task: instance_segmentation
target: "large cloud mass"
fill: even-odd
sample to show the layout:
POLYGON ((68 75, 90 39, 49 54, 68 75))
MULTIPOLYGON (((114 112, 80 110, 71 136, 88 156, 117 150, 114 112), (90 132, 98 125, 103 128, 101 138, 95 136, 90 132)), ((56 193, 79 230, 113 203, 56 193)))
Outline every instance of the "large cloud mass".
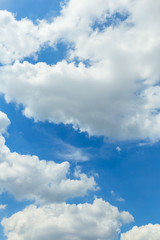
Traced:
MULTIPOLYGON (((72 180, 68 177, 69 173, 69 168, 70 166, 68 162, 64 162, 59 164, 52 161, 39 160, 38 156, 22 155, 15 152, 11 152, 5 144, 5 139, 1 134, 0 139, 0 193, 7 191, 15 196, 19 200, 27 199, 30 200, 34 200, 38 203, 45 204, 43 203, 61 202, 66 199, 75 197, 80 196, 84 196, 88 190, 96 190, 96 185, 95 181, 93 177, 89 177, 78 170, 75 172, 75 176, 72 180)), ((4 113, 0 112, 0 125, 4 131, 9 123, 9 119, 7 117, 4 113)))
POLYGON ((144 226, 138 227, 136 226, 134 227, 129 231, 127 233, 121 234, 121 240, 159 240, 160 238, 160 226, 159 224, 151 225, 153 224, 149 224, 144 226))
POLYGON ((23 104, 25 115, 40 120, 47 120, 55 122, 71 123, 75 126, 79 126, 81 130, 86 130, 90 134, 103 135, 121 140, 130 139, 150 139, 152 142, 158 140, 160 136, 160 116, 159 112, 160 104, 159 96, 160 92, 159 81, 160 72, 159 63, 160 50, 159 46, 160 36, 159 24, 160 20, 160 4, 158 0, 153 1, 136 0, 108 1, 104 0, 98 1, 84 1, 70 0, 63 8, 59 16, 55 18, 49 23, 45 20, 41 20, 35 25, 30 21, 26 19, 18 21, 8 12, 2 12, 1 21, 5 26, 4 32, 1 37, 0 42, 3 47, 3 55, 2 63, 9 63, 15 60, 19 60, 34 53, 44 45, 49 45, 55 47, 57 43, 62 42, 68 46, 67 59, 52 66, 43 63, 39 63, 35 65, 27 62, 16 62, 12 65, 4 66, 0 68, 1 79, 0 86, 0 92, 5 94, 7 101, 13 101, 23 104), (16 44, 13 45, 12 36, 8 40, 6 37, 10 31, 16 38, 16 44), (83 64, 84 59, 88 61, 89 65, 83 64), (79 64, 75 63, 75 59, 78 59, 79 64), (13 26, 16 26, 15 34, 13 26))
POLYGON ((119 212, 117 208, 104 201, 100 199, 96 199, 92 204, 84 203, 86 204, 73 205, 69 205, 65 203, 61 204, 57 204, 47 205, 39 208, 33 205, 29 206, 21 212, 15 214, 9 218, 3 219, 2 224, 5 230, 8 240, 26 240, 30 239, 39 240, 51 240, 55 239, 62 240, 105 240, 112 240, 116 238, 120 232, 120 228, 122 225, 133 221, 133 217, 127 212, 119 212))

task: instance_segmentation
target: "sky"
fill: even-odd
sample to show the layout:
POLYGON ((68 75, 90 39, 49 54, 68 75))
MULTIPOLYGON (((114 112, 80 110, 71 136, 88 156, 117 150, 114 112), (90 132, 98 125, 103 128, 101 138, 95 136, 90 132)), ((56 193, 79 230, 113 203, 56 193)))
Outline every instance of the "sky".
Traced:
POLYGON ((0 7, 0 185, 0 240, 7 240, 145 240, 160 240, 160 210, 159 206, 160 198, 160 160, 160 70, 159 65, 160 57, 160 2, 148 0, 61 0, 0 0, 0 7))

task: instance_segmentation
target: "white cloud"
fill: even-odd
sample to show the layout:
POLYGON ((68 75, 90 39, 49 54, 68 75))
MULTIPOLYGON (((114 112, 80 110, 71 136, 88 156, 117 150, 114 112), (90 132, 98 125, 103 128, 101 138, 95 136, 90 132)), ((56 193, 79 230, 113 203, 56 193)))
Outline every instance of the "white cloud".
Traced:
POLYGON ((121 197, 119 197, 117 193, 116 194, 114 190, 111 190, 110 193, 111 195, 116 201, 121 202, 125 202, 125 199, 121 197))
POLYGON ((1 35, 8 36, 11 26, 16 26, 18 34, 15 39, 17 44, 13 47, 12 43, 14 39, 10 39, 10 43, 4 38, 2 45, 8 44, 7 51, 0 55, 8 59, 20 59, 37 51, 44 43, 49 45, 54 46, 60 41, 65 42, 69 48, 72 47, 68 52, 68 59, 74 62, 74 56, 80 60, 89 60, 91 65, 87 67, 82 63, 77 66, 73 63, 63 61, 53 66, 48 66, 44 63, 33 65, 26 62, 22 63, 17 62, 11 66, 1 67, 0 71, 1 77, 0 88, 0 92, 5 94, 7 100, 23 104, 25 109, 24 112, 26 116, 33 117, 38 120, 47 120, 55 122, 72 123, 75 127, 79 126, 82 131, 85 130, 91 135, 102 135, 120 140, 133 139, 148 139, 154 142, 160 138, 160 112, 159 114, 160 102, 159 98, 160 92, 160 88, 158 85, 160 73, 159 62, 160 50, 159 46, 160 36, 160 31, 159 27, 160 17, 159 12, 160 8, 160 4, 158 0, 153 1, 149 0, 133 0, 109 1, 103 0, 97 1, 84 1, 70 0, 63 8, 60 15, 50 23, 44 20, 40 21, 36 26, 30 21, 26 19, 17 22, 10 13, 2 12, 2 24, 5 20, 5 33, 1 35), (116 20, 119 24, 108 27, 104 25, 104 30, 100 31, 92 27, 95 22, 105 23, 107 17, 112 17, 117 11, 124 15, 128 14, 128 18, 124 21, 116 20), (32 46, 27 47, 28 41, 28 35, 32 46), (18 48, 18 44, 19 38, 23 46, 18 48), (24 24, 24 34, 21 30, 24 24), (11 57, 7 55, 11 53, 11 57))
POLYGON ((75 0, 70 0, 67 6, 63 6, 60 17, 54 18, 52 23, 48 24, 48 22, 44 20, 38 20, 37 18, 37 23, 35 24, 30 20, 26 18, 16 21, 16 14, 11 13, 7 11, 0 10, 0 30, 1 34, 0 39, 0 62, 4 64, 12 63, 13 61, 22 59, 25 57, 31 56, 37 52, 45 43, 49 43, 51 45, 55 47, 59 39, 67 38, 67 41, 74 41, 72 37, 74 36, 74 40, 78 34, 78 37, 85 32, 90 32, 90 24, 96 20, 97 18, 101 18, 103 20, 106 14, 106 11, 110 11, 109 15, 119 8, 125 5, 128 0, 117 1, 113 5, 112 1, 108 1, 106 6, 106 0, 94 1, 94 3, 91 1, 87 1, 87 4, 84 0, 79 2, 75 0))
POLYGON ((84 162, 89 161, 89 155, 87 154, 82 150, 78 148, 72 146, 68 144, 62 143, 66 149, 63 150, 63 152, 58 152, 57 156, 68 161, 75 162, 84 162))
POLYGON ((31 21, 26 18, 19 21, 16 20, 14 15, 7 11, 2 11, 1 9, 0 14, 0 33, 1 31, 0 40, 0 63, 5 64, 11 63, 15 60, 22 59, 25 57, 32 55, 39 50, 40 45, 41 41, 38 37, 38 26, 35 26, 31 21))
POLYGON ((121 150, 122 149, 118 146, 117 145, 116 149, 119 153, 121 150))
POLYGON ((86 44, 84 39, 89 40, 88 38, 93 31, 92 27, 97 20, 102 23, 105 22, 106 17, 109 17, 117 11, 123 13, 127 11, 128 5, 130 1, 128 0, 120 0, 122 1, 115 0, 114 2, 111 0, 105 1, 107 0, 95 0, 94 2, 91 0, 86 1, 84 0, 79 1, 75 0, 70 0, 64 5, 60 15, 52 21, 54 22, 48 24, 48 22, 44 20, 41 21, 39 25, 39 32, 40 38, 44 41, 42 42, 50 41, 50 44, 55 44, 58 39, 72 43, 77 49, 79 45, 85 43, 85 45, 83 45, 84 49, 86 44))
POLYGON ((112 240, 116 238, 120 232, 120 228, 122 225, 133 221, 133 217, 127 212, 121 212, 115 207, 104 201, 100 199, 95 199, 92 205, 87 203, 76 205, 69 205, 65 203, 61 204, 56 204, 46 205, 42 207, 37 207, 33 205, 29 206, 21 212, 15 214, 9 218, 4 218, 2 222, 5 232, 9 240, 26 240, 30 239, 39 240, 49 240, 53 239, 64 240, 98 240, 112 240))
POLYGON ((151 225, 153 224, 149 224, 144 226, 138 227, 136 226, 131 229, 131 230, 126 233, 121 234, 121 240, 145 240, 143 239, 148 240, 159 240, 160 238, 160 226, 159 224, 151 225))
POLYGON ((110 193, 112 196, 115 196, 115 191, 113 190, 111 190, 110 193))
POLYGON ((2 204, 0 204, 0 210, 4 210, 7 206, 8 205, 2 204))
MULTIPOLYGON (((59 164, 52 161, 39 160, 38 156, 22 155, 15 152, 10 152, 9 148, 5 144, 5 140, 3 136, 0 136, 0 192, 8 191, 12 194, 19 200, 25 199, 34 200, 39 203, 43 203, 61 202, 68 198, 71 198, 79 196, 83 196, 90 190, 95 190, 97 189, 95 181, 93 177, 88 177, 84 174, 80 172, 76 175, 76 178, 72 179, 69 178, 69 169, 70 165, 67 161, 59 164)), ((4 129, 9 120, 5 114, 1 113, 1 116, 7 121, 0 122, 2 129, 4 129)))
POLYGON ((8 125, 9 127, 10 121, 5 113, 4 113, 0 111, 0 134, 5 133, 7 129, 8 125))
POLYGON ((120 197, 121 198, 117 198, 117 201, 120 202, 125 202, 125 199, 120 197))
MULTIPOLYGON (((87 193, 88 190, 94 190, 98 189, 93 177, 88 177, 84 174, 82 174, 79 166, 75 170, 74 177, 72 180, 67 177, 69 170, 69 163, 65 162, 58 164, 51 161, 47 162, 43 160, 39 160, 38 156, 22 155, 15 152, 10 152, 9 148, 5 145, 5 139, 1 134, 0 139, 0 192, 7 191, 15 196, 18 200, 27 199, 36 201, 41 206, 32 205, 28 206, 22 211, 16 213, 10 217, 2 219, 2 225, 8 240, 27 240, 32 238, 36 240, 44 239, 49 240, 53 239, 79 240, 83 239, 88 240, 92 239, 107 240, 112 240, 119 235, 121 226, 130 222, 133 221, 133 217, 127 212, 119 212, 118 208, 115 207, 106 202, 101 199, 95 199, 93 204, 86 203, 77 205, 72 205, 64 203, 55 203, 64 201, 67 198, 78 196, 82 196, 87 193)), ((1 112, 0 124, 5 131, 9 122, 7 115, 1 112)), ((0 209, 5 209, 6 205, 0 205, 0 209)))

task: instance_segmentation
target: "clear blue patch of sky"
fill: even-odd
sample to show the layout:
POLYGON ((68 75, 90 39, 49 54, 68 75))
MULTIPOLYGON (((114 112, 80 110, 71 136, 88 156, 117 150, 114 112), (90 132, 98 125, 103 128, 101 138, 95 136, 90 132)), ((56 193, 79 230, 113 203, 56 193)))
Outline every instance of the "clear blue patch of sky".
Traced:
POLYGON ((73 60, 73 61, 76 67, 77 65, 77 68, 79 64, 82 63, 84 64, 86 68, 90 67, 92 65, 90 59, 80 59, 77 57, 76 56, 73 60))
POLYGON ((19 20, 22 18, 26 18, 26 17, 36 22, 37 19, 41 19, 45 18, 45 19, 49 20, 54 17, 55 17, 60 14, 59 13, 61 9, 60 4, 61 1, 57 0, 34 0, 14 0, 16 1, 10 0, 1 0, 0 3, 0 9, 2 10, 6 10, 12 12, 16 15, 16 19, 19 20))
MULTIPOLYGON (((160 174, 159 147, 159 143, 155 144, 151 147, 152 146, 147 146, 139 147, 133 143, 123 145, 122 152, 117 152, 110 149, 112 153, 110 156, 110 160, 105 161, 97 158, 98 162, 96 166, 96 170, 98 171, 100 178, 99 176, 98 182, 102 190, 99 194, 105 199, 109 198, 109 193, 112 189, 120 195, 126 200, 124 203, 112 202, 115 205, 119 207, 127 210, 132 213, 135 218, 135 223, 139 225, 146 224, 150 222, 155 223, 159 223, 159 219, 160 211, 159 207, 160 197, 160 191, 159 187, 160 183, 159 172, 160 174)), ((91 164, 89 161, 87 164, 91 164)), ((109 200, 113 200, 110 197, 109 200)))
POLYGON ((8 205, 5 207, 7 208, 3 210, 3 217, 6 217, 7 218, 19 211, 21 211, 27 206, 34 203, 32 202, 34 201, 27 201, 29 200, 21 201, 17 201, 12 195, 7 192, 5 192, 1 194, 0 199, 0 203, 3 204, 8 205))
POLYGON ((49 65, 53 65, 61 61, 66 58, 68 49, 68 47, 65 43, 61 42, 57 44, 55 48, 50 46, 45 45, 41 47, 40 51, 35 54, 35 58, 34 56, 24 58, 22 62, 25 61, 27 61, 33 64, 35 64, 39 62, 44 62, 49 65))
POLYGON ((125 15, 118 12, 114 13, 116 14, 111 15, 111 17, 106 17, 105 21, 102 21, 102 22, 98 20, 96 20, 96 22, 92 25, 92 29, 95 30, 99 30, 97 31, 101 32, 105 30, 105 28, 112 26, 116 26, 121 22, 125 21, 128 17, 130 15, 126 14, 125 15))
POLYGON ((90 67, 91 65, 91 63, 89 59, 80 59, 77 57, 76 57, 71 61, 68 58, 68 53, 72 47, 67 44, 68 43, 62 42, 58 42, 55 47, 49 46, 47 44, 41 47, 40 51, 39 51, 33 55, 34 56, 24 58, 21 62, 26 61, 31 62, 29 63, 35 64, 39 62, 44 62, 49 65, 53 65, 65 59, 67 62, 74 62, 74 63, 77 68, 79 64, 82 63, 84 64, 86 68, 90 67))

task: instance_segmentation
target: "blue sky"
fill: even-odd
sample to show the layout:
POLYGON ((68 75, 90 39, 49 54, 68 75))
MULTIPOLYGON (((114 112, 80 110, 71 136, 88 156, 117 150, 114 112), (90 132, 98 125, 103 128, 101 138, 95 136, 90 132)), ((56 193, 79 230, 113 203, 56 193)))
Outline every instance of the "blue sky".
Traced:
POLYGON ((51 0, 22 1, 2 0, 0 4, 0 30, 2 34, 0 38, 0 188, 0 217, 1 221, 0 234, 0 239, 15 240, 41 239, 78 240, 117 240, 158 240, 160 236, 159 208, 160 196, 159 163, 160 116, 159 57, 159 13, 160 5, 158 1, 128 0, 120 1, 100 0, 80 1, 76 0, 62 1, 51 0))

